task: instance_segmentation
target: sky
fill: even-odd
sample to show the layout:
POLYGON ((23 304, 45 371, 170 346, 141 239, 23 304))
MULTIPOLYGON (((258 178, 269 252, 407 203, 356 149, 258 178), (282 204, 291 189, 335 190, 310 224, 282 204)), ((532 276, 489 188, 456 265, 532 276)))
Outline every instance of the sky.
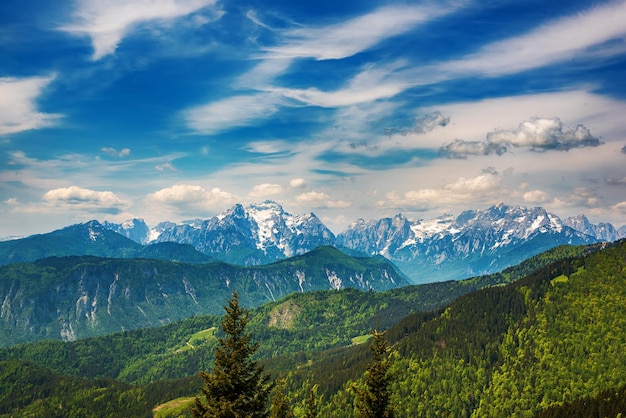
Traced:
POLYGON ((343 1, 241 0, 3 0, 0 4, 0 214, 0 238, 41 233, 93 219, 119 222, 139 216, 151 226, 165 220, 207 219, 235 205, 275 200, 293 215, 313 212, 336 234, 358 218, 377 219, 401 213, 407 217, 429 219, 470 209, 483 209, 498 203, 545 208, 561 217, 584 214, 593 222, 612 222, 616 228, 626 224, 626 1, 532 0, 343 1))

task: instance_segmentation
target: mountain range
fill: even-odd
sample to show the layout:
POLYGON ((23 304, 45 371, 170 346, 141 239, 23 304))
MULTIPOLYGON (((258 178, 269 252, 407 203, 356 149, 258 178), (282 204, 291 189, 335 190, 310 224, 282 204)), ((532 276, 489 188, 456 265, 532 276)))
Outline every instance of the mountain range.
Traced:
POLYGON ((550 248, 563 244, 575 245, 617 240, 626 236, 626 226, 618 230, 609 223, 592 224, 584 215, 562 219, 540 207, 530 208, 508 205, 501 203, 484 210, 468 210, 457 216, 445 215, 431 220, 409 219, 402 215, 376 220, 358 219, 336 236, 312 213, 296 216, 291 215, 275 202, 268 201, 245 207, 239 204, 208 220, 196 220, 177 223, 164 222, 151 229, 140 219, 120 224, 104 223, 105 227, 143 244, 173 241, 191 245, 199 251, 226 262, 244 265, 261 264, 304 253, 320 245, 332 245, 350 254, 369 255, 382 255, 393 262, 415 283, 421 283, 464 278, 496 272, 550 248))
POLYGON ((157 326, 201 314, 217 314, 235 289, 242 294, 242 302, 249 306, 257 306, 295 292, 352 288, 368 291, 378 291, 407 286, 408 282, 389 261, 381 257, 354 258, 347 255, 332 247, 319 247, 308 253, 267 265, 243 267, 219 262, 204 264, 194 264, 152 259, 137 259, 105 258, 89 256, 49 257, 30 263, 13 263, 0 267, 0 346, 49 338, 70 340, 138 328, 157 326))

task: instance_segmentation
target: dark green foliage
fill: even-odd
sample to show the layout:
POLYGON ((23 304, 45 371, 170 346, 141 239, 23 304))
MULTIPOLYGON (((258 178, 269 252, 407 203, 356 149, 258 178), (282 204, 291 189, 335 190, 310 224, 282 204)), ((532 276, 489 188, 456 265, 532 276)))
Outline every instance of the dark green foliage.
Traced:
POLYGON ((222 330, 226 334, 226 338, 220 338, 218 346, 215 351, 215 360, 213 370, 209 373, 203 372, 199 373, 204 380, 204 386, 201 390, 205 399, 196 398, 193 413, 195 417, 218 418, 235 418, 239 417, 254 418, 262 418, 268 416, 267 409, 267 403, 274 385, 269 376, 265 374, 264 368, 251 358, 258 349, 258 343, 251 343, 252 335, 246 332, 246 327, 249 317, 249 312, 239 306, 238 293, 234 292, 225 309, 226 313, 221 323, 222 330))
POLYGON ((92 380, 58 375, 40 366, 31 363, 16 361, 0 361, 0 417, 28 416, 39 417, 105 417, 118 418, 151 416, 151 408, 146 400, 146 395, 143 389, 111 380, 92 380))
POLYGON ((289 404, 285 394, 285 382, 281 378, 277 383, 273 393, 271 401, 269 418, 294 418, 294 415, 289 404))
MULTIPOLYGON (((567 259, 545 254, 532 260, 533 266, 542 267, 520 280, 515 270, 460 282, 439 283, 373 293, 350 290, 297 294, 251 311, 247 328, 260 344, 253 360, 260 360, 270 374, 285 376, 285 395, 298 417, 303 416, 310 387, 318 387, 323 397, 314 396, 313 416, 333 418, 353 417, 353 397, 347 390, 362 374, 371 358, 367 344, 352 345, 351 337, 362 336, 372 329, 379 314, 394 354, 391 400, 397 417, 432 416, 505 416, 530 417, 543 411, 554 416, 603 416, 605 409, 613 417, 624 411, 615 408, 624 397, 622 387, 626 379, 626 310, 626 242, 619 242, 598 252, 596 247, 579 258, 584 251, 569 253, 570 247, 552 250, 570 254, 567 259), (487 284, 496 285, 471 294, 487 284)), ((128 398, 125 405, 110 397, 112 409, 150 408, 178 396, 191 396, 200 384, 198 377, 170 382, 156 379, 189 376, 199 369, 210 370, 218 337, 207 331, 220 323, 216 316, 200 316, 157 329, 138 330, 69 343, 48 341, 0 350, 0 360, 27 359, 53 368, 60 380, 75 381, 64 374, 120 378, 149 386, 138 387, 118 383, 115 399, 128 398)), ((11 415, 28 417, 30 409, 47 403, 49 398, 69 406, 82 391, 64 392, 64 397, 51 398, 45 382, 33 380, 28 388, 39 397, 24 397, 11 415)), ((13 374, 2 382, 1 395, 12 385, 13 374)), ((102 388, 93 381, 80 380, 84 384, 102 388)), ((116 387, 112 380, 106 386, 116 387)))
POLYGON ((610 389, 602 391, 593 397, 583 397, 570 402, 566 402, 565 404, 552 406, 534 416, 534 418, 558 418, 565 417, 588 418, 620 418, 626 416, 626 385, 618 389, 610 389))
POLYGON ((384 336, 384 332, 379 332, 377 329, 372 332, 373 337, 369 347, 371 352, 372 358, 363 377, 361 385, 355 385, 353 390, 356 392, 356 409, 357 417, 362 418, 394 418, 394 409, 391 402, 391 385, 393 376, 390 370, 392 364, 389 358, 389 346, 384 336))
POLYGON ((303 414, 302 418, 316 418, 318 415, 318 411, 319 407, 318 405, 317 388, 316 384, 309 389, 307 397, 305 401, 303 414))

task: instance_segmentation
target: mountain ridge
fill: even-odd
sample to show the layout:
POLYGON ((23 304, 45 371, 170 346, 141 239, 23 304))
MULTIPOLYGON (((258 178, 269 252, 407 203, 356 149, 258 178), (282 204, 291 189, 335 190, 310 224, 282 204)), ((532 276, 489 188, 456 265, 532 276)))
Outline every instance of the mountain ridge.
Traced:
POLYGON ((198 250, 225 261, 244 265, 264 263, 293 254, 293 248, 298 248, 299 253, 308 251, 316 245, 333 245, 351 254, 382 255, 393 262, 416 283, 464 278, 496 272, 550 248, 563 244, 578 245, 615 240, 626 237, 626 230, 618 229, 607 223, 592 224, 584 214, 563 219, 541 207, 530 208, 499 203, 484 210, 467 210, 456 216, 448 214, 428 220, 407 218, 401 214, 376 220, 357 219, 336 236, 313 214, 293 216, 273 201, 245 206, 239 204, 202 223, 202 227, 198 227, 198 221, 167 227, 161 224, 160 233, 154 232, 149 236, 158 241, 172 240, 192 244, 198 250), (230 230, 219 225, 236 225, 242 218, 237 231, 242 235, 234 236, 230 230), (237 243, 237 248, 224 246, 224 242, 237 243), (310 228, 302 219, 308 219, 314 225, 310 228))
MULTIPOLYGON (((320 246, 334 246, 351 255, 381 255, 394 263, 414 283, 459 279, 496 272, 550 248, 563 244, 580 245, 604 241, 614 241, 626 236, 626 227, 618 229, 607 223, 592 224, 584 214, 563 219, 541 207, 530 208, 499 203, 484 210, 467 210, 456 216, 449 214, 428 220, 408 218, 401 214, 376 220, 357 219, 336 236, 314 213, 292 215, 276 202, 266 201, 246 206, 238 204, 209 219, 197 219, 178 223, 162 222, 150 229, 142 219, 133 219, 120 224, 105 221, 101 224, 94 220, 49 233, 18 240, 0 242, 0 264, 17 261, 32 261, 38 258, 54 255, 79 255, 88 254, 109 257, 141 257, 141 245, 176 243, 191 246, 198 252, 221 261, 244 266, 261 265, 308 252, 320 246), (63 232, 74 231, 76 236, 54 241, 63 232), (73 251, 57 252, 51 250, 65 245, 73 251), (111 236, 112 231, 122 235, 127 241, 111 236), (79 240, 84 248, 76 248, 79 240), (107 248, 105 242, 116 243, 107 248)), ((182 261, 202 262, 202 258, 187 248, 187 257, 182 261)), ((158 258, 177 259, 163 251, 156 251, 158 258)))
POLYGON ((239 290, 246 305, 255 306, 278 299, 291 293, 349 288, 380 291, 410 284, 387 259, 349 257, 333 247, 323 247, 312 252, 267 265, 243 267, 219 262, 196 264, 150 259, 103 258, 92 256, 52 257, 28 263, 13 263, 0 267, 0 346, 47 338, 70 340, 137 328, 157 326, 201 314, 218 314, 234 289, 239 290))

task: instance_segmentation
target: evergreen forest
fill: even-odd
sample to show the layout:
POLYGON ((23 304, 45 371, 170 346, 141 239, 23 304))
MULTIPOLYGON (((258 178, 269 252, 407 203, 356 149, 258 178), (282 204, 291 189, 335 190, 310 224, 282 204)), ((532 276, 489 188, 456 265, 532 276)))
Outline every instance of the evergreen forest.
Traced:
POLYGON ((48 340, 0 348, 0 417, 181 417, 208 416, 203 411, 227 398, 226 405, 212 416, 331 417, 626 417, 626 240, 610 244, 581 247, 560 246, 497 274, 455 282, 434 283, 379 291, 351 289, 294 293, 276 301, 249 309, 229 302, 221 314, 196 316, 160 327, 138 329, 68 342, 48 340), (240 389, 238 397, 230 399, 218 389, 231 385, 240 389), (241 401, 248 415, 228 415, 227 410, 241 401))

